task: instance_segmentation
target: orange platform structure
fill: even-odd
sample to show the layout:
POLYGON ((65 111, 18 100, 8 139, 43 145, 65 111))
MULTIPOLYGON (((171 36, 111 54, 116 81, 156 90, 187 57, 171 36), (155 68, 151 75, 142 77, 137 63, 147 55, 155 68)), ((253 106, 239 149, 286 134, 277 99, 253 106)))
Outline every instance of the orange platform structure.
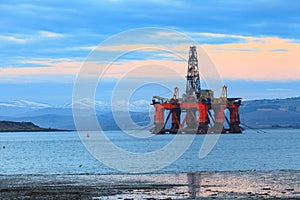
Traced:
POLYGON ((242 133, 243 129, 240 125, 239 107, 242 105, 241 98, 227 98, 227 87, 223 85, 221 97, 215 98, 214 96, 214 92, 211 90, 201 88, 197 54, 195 45, 190 47, 186 81, 186 89, 185 94, 182 95, 182 98, 178 98, 178 88, 175 86, 173 98, 169 99, 157 96, 153 96, 152 103, 155 111, 154 118, 154 128, 150 130, 154 134, 162 134, 171 133, 169 134, 186 133, 202 134, 213 133, 242 133))

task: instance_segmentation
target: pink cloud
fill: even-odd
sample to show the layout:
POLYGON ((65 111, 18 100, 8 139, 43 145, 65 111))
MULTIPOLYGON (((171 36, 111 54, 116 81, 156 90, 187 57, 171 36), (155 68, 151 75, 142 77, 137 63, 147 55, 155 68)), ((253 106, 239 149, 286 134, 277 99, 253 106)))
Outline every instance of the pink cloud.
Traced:
MULTIPOLYGON (((236 79, 267 80, 279 80, 300 79, 300 44, 296 43, 289 39, 283 39, 276 37, 249 37, 234 35, 203 33, 205 37, 223 37, 240 38, 245 39, 246 43, 217 44, 203 45, 202 47, 205 51, 199 51, 199 61, 201 70, 206 69, 205 73, 209 74, 210 63, 203 58, 206 51, 223 78, 236 79)), ((30 64, 37 65, 42 65, 35 67, 9 67, 0 69, 0 77, 13 79, 32 76, 33 80, 37 75, 51 76, 55 79, 59 79, 59 77, 67 75, 75 77, 80 70, 87 77, 95 77, 99 71, 106 69, 103 77, 107 78, 138 77, 170 78, 180 76, 185 76, 187 63, 173 59, 178 55, 172 55, 172 51, 177 52, 187 52, 182 56, 187 58, 189 47, 188 45, 173 45, 169 51, 171 52, 160 52, 156 55, 161 56, 161 60, 150 59, 146 60, 118 61, 111 64, 102 64, 90 62, 85 63, 86 67, 82 69, 79 67, 84 63, 66 58, 59 59, 31 60, 25 60, 21 62, 29 66, 30 64)), ((101 50, 106 52, 120 50, 125 51, 133 48, 149 51, 156 49, 163 49, 163 46, 149 47, 144 49, 144 45, 140 44, 128 45, 100 47, 96 50, 101 50)))
POLYGON ((223 77, 235 79, 269 80, 277 80, 300 79, 300 44, 292 43, 292 41, 278 38, 259 38, 259 41, 249 41, 248 43, 236 44, 212 45, 206 45, 204 46, 211 58, 218 67, 223 77))

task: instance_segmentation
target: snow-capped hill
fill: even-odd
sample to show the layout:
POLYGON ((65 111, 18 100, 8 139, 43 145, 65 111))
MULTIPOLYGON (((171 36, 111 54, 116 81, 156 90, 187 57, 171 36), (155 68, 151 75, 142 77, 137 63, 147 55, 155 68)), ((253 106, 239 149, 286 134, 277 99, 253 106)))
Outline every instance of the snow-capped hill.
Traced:
POLYGON ((44 103, 35 102, 26 100, 21 100, 17 101, 14 101, 14 103, 16 106, 23 107, 27 107, 39 109, 42 108, 48 108, 52 107, 51 105, 44 103))
POLYGON ((14 100, 16 101, 6 102, 0 102, 0 116, 19 116, 24 115, 28 112, 36 111, 45 109, 49 109, 53 107, 49 104, 37 102, 25 100, 14 100))
POLYGON ((95 109, 97 114, 103 114, 111 112, 119 111, 124 112, 149 112, 152 108, 149 101, 145 100, 141 100, 131 101, 130 102, 121 100, 113 102, 107 102, 85 98, 83 98, 70 103, 63 106, 55 106, 50 104, 25 100, 20 100, 8 102, 0 102, 0 116, 11 116, 16 117, 16 116, 20 117, 31 116, 54 115, 60 115, 65 116, 67 115, 72 116, 72 109, 74 108, 82 111, 83 116, 86 114, 86 110, 95 109))
POLYGON ((15 105, 11 103, 1 102, 0 103, 0 107, 14 107, 15 105))
POLYGON ((89 109, 94 107, 98 110, 106 109, 108 106, 105 102, 101 101, 94 100, 86 98, 84 98, 74 101, 71 103, 64 106, 65 108, 69 108, 84 109, 89 109))
POLYGON ((148 112, 151 107, 150 102, 146 100, 139 100, 131 102, 123 101, 125 100, 122 100, 114 102, 113 103, 112 107, 114 111, 129 111, 127 110, 134 112, 148 112))
POLYGON ((130 111, 141 112, 148 112, 149 110, 150 109, 151 109, 150 101, 144 100, 138 100, 133 102, 130 104, 130 108, 129 106, 130 111))

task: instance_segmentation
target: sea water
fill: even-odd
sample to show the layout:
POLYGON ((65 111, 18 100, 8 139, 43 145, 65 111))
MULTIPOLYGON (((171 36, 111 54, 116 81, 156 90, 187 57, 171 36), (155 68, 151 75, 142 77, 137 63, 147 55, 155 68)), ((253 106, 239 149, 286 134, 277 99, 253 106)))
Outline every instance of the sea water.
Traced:
MULTIPOLYGON (((295 129, 287 130, 276 130, 265 130, 265 133, 248 130, 241 134, 222 134, 211 152, 204 159, 199 159, 199 151, 206 135, 196 135, 191 145, 188 149, 178 160, 166 167, 155 172, 162 173, 197 172, 202 171, 221 171, 254 170, 262 171, 277 170, 300 170, 300 130, 295 129)), ((115 169, 109 168, 97 160, 90 154, 82 143, 77 132, 28 132, 16 133, 8 132, 6 133, 0 133, 0 174, 115 174, 124 173, 115 169)), ((138 139, 129 136, 120 131, 110 131, 105 133, 114 144, 128 151, 138 153, 144 153, 154 151, 163 147, 173 140, 174 135, 156 135, 152 137, 144 139, 138 139)), ((179 136, 183 141, 195 135, 187 135, 183 134, 179 136)))

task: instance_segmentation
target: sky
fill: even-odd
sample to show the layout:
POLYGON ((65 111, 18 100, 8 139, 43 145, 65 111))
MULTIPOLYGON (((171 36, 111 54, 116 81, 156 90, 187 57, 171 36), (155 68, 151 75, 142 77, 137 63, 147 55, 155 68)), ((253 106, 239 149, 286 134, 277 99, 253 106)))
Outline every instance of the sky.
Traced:
MULTIPOLYGON (((55 104, 64 104, 70 102, 72 97, 73 85, 80 68, 95 47, 110 38, 125 31, 147 27, 156 27, 179 32, 191 38, 203 48, 213 62, 227 87, 230 95, 242 97, 246 99, 279 98, 300 96, 300 0, 218 0, 204 1, 154 0, 144 1, 132 0, 124 1, 120 0, 54 1, 33 0, 29 1, 14 0, 0 2, 0 82, 1 102, 24 99, 55 104)), ((124 67, 146 64, 150 60, 165 65, 182 66, 182 73, 186 72, 186 63, 159 52, 148 52, 142 51, 135 54, 129 54, 118 63, 115 72, 122 76, 124 67)), ((136 40, 124 44, 124 40, 108 44, 101 53, 108 53, 122 49, 130 49, 130 45, 145 45, 148 40, 136 34, 136 40)), ((182 50, 182 44, 172 34, 168 35, 153 31, 148 36, 159 40, 158 46, 162 46, 165 41, 162 37, 168 37, 173 43, 173 48, 182 50)), ((110 85, 106 90, 112 90, 110 85)), ((117 76, 108 78, 121 78, 117 76)))

